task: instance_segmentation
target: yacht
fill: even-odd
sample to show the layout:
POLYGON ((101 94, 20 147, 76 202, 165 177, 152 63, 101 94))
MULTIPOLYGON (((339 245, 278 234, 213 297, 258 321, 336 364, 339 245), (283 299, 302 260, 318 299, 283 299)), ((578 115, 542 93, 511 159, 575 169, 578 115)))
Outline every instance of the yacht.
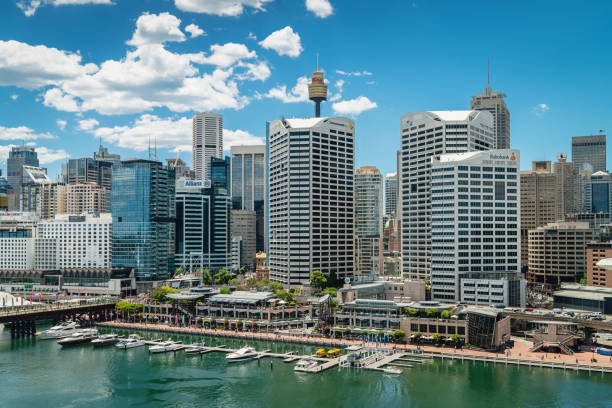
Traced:
POLYGON ((316 360, 309 358, 305 359, 300 359, 296 364, 294 368, 294 371, 303 371, 301 372, 308 371, 318 365, 318 364, 316 360))
POLYGON ((234 352, 226 354, 226 360, 230 362, 240 361, 244 361, 249 360, 255 358, 258 354, 253 347, 244 347, 234 352))
POLYGON ((402 373, 402 370, 394 366, 389 366, 391 367, 385 368, 384 367, 383 372, 387 374, 389 374, 398 375, 402 373))
POLYGON ((149 347, 149 352, 153 354, 160 353, 162 353, 179 350, 183 348, 183 345, 179 342, 175 342, 170 339, 169 340, 156 345, 152 346, 149 347))
POLYGON ((116 345, 117 348, 125 349, 138 347, 146 345, 145 344, 145 342, 141 339, 139 335, 135 334, 131 334, 128 338, 118 342, 116 345))
POLYGON ((95 329, 85 329, 71 335, 58 340, 58 344, 62 346, 69 346, 88 343, 97 338, 98 338, 98 331, 95 329))
POLYGON ((61 324, 54 326, 44 331, 39 334, 39 339, 43 340, 46 339, 57 339, 69 336, 74 334, 80 330, 80 326, 74 322, 65 322, 61 324))
POLYGON ((195 342, 197 343, 193 343, 185 348, 185 353, 190 354, 199 354, 203 353, 205 349, 205 345, 204 342, 195 342))
POLYGON ((113 334, 104 334, 95 339, 91 342, 94 347, 98 347, 110 345, 115 344, 119 341, 118 336, 119 335, 113 334))

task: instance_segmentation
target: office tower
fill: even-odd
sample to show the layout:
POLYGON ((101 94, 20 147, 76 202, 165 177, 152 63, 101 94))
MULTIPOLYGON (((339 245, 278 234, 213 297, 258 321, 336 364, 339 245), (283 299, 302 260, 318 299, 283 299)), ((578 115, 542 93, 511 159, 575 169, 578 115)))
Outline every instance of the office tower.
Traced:
POLYGON ((189 168, 183 160, 179 158, 166 158, 166 166, 175 170, 175 176, 177 180, 183 178, 191 180, 195 179, 195 172, 189 168))
POLYGON ((192 151, 192 165, 197 180, 210 180, 210 171, 211 157, 223 158, 223 125, 222 116, 214 113, 205 112, 194 115, 193 120, 192 151))
POLYGON ((317 67, 316 71, 312 73, 311 83, 308 86, 309 99, 315 103, 315 116, 316 118, 320 117, 320 103, 326 101, 327 97, 327 86, 324 80, 324 73, 321 71, 319 71, 318 60, 318 53, 317 55, 317 67))
POLYGON ((254 269, 256 254, 256 215, 255 211, 245 210, 237 210, 233 209, 231 213, 231 233, 232 239, 237 238, 241 239, 240 257, 239 258, 240 267, 245 266, 249 266, 254 269))
POLYGON ((398 181, 397 172, 392 174, 388 174, 385 178, 385 215, 397 215, 396 208, 397 210, 398 194, 398 181))
POLYGON ((230 182, 231 184, 230 175, 230 158, 226 156, 225 158, 211 158, 210 173, 210 180, 213 186, 214 187, 221 188, 226 190, 228 195, 230 195, 230 182))
POLYGON ((603 238, 604 232, 598 241, 586 243, 586 284, 589 286, 596 286, 612 288, 612 271, 608 268, 603 268, 597 265, 600 260, 612 258, 612 241, 608 231, 604 240, 603 238))
POLYGON ((38 226, 39 230, 38 237, 46 241, 37 241, 37 247, 48 245, 51 241, 50 248, 55 249, 56 253, 54 257, 56 261, 55 268, 111 268, 111 243, 112 217, 108 212, 101 214, 94 214, 72 215, 66 214, 56 215, 53 219, 40 221, 38 226))
POLYGON ((396 152, 397 184, 397 198, 396 209, 395 214, 398 220, 402 219, 402 179, 401 180, 402 174, 402 162, 401 164, 402 157, 402 153, 401 149, 396 152))
POLYGON ((354 183, 355 227, 357 266, 357 272, 361 275, 379 275, 383 266, 383 250, 382 246, 383 230, 383 220, 382 177, 380 171, 374 166, 363 166, 356 171, 354 183))
POLYGON ((135 277, 139 280, 153 280, 166 279, 174 268, 174 225, 175 221, 174 202, 174 171, 163 166, 161 162, 137 159, 130 159, 113 168, 112 189, 113 226, 112 231, 112 267, 125 267, 134 269, 135 277))
POLYGON ((249 146, 232 146, 230 151, 231 153, 231 193, 233 209, 255 211, 256 215, 256 251, 265 251, 265 199, 266 159, 265 155, 266 149, 266 145, 251 145, 249 146))
POLYGON ((94 183, 78 183, 65 186, 65 212, 69 214, 79 214, 87 212, 101 213, 106 211, 108 199, 106 196, 112 194, 107 189, 94 183))
POLYGON ((96 160, 92 158, 80 158, 78 159, 69 159, 62 169, 63 182, 66 184, 89 183, 94 183, 105 188, 110 189, 112 184, 112 168, 113 164, 110 162, 96 160))
POLYGON ((383 250, 393 253, 393 252, 397 252, 401 254, 401 222, 398 217, 394 216, 389 216, 385 222, 383 233, 383 250))
MULTIPOLYGON (((37 154, 34 148, 26 147, 11 147, 7 161, 7 178, 8 184, 12 186, 14 192, 18 200, 20 195, 23 176, 23 166, 27 166, 38 167, 39 165, 37 154)), ((19 204, 17 201, 17 207, 19 204)))
MULTIPOLYGON (((511 149, 446 154, 433 158, 431 166, 431 243, 431 273, 432 299, 440 301, 463 301, 479 304, 504 304, 504 281, 513 281, 518 276, 520 255, 519 224, 519 205, 520 187, 518 177, 519 151, 511 149), (501 284, 500 291, 490 291, 498 280, 501 284), (473 292, 476 286, 487 287, 486 291, 473 292)), ((508 283, 507 290, 511 290, 512 285, 508 283)))
POLYGON ((270 279, 286 284, 296 285, 309 282, 311 271, 319 270, 331 278, 343 279, 352 277, 354 270, 354 200, 353 193, 354 171, 354 122, 348 118, 334 117, 329 118, 285 119, 268 122, 267 141, 269 168, 267 204, 269 208, 266 214, 270 279))
POLYGON ((586 247, 587 243, 597 238, 599 233, 597 229, 589 228, 589 223, 577 222, 556 222, 529 231, 528 244, 528 266, 527 279, 530 287, 537 291, 549 294, 558 289, 562 283, 576 283, 582 279, 586 271, 586 247))
POLYGON ((121 162, 119 154, 115 154, 109 153, 107 148, 105 148, 101 145, 100 144, 98 152, 94 152, 94 159, 100 161, 110 162, 113 165, 117 165, 121 162))
POLYGON ((586 212, 594 214, 608 214, 608 219, 610 219, 612 212, 612 175, 604 171, 599 171, 594 173, 583 183, 584 187, 584 200, 586 212))
POLYGON ((474 110, 484 110, 490 112, 493 116, 493 125, 495 137, 495 148, 500 149, 506 149, 510 148, 510 113, 506 106, 504 99, 507 94, 496 91, 492 91, 490 84, 490 78, 489 76, 487 86, 484 92, 479 93, 472 97, 470 108, 474 110))
POLYGON ((49 183, 51 182, 46 173, 46 169, 38 167, 24 165, 22 168, 22 177, 19 198, 19 210, 23 212, 36 212, 40 214, 38 207, 39 203, 39 195, 42 184, 49 183))
POLYGON ((37 213, 41 219, 53 219, 56 215, 66 213, 66 202, 65 200, 66 186, 56 182, 46 182, 41 184, 37 200, 37 213))
POLYGON ((557 212, 558 207, 557 202, 558 195, 557 190, 558 186, 556 175, 550 172, 550 161, 546 162, 532 162, 532 171, 520 171, 520 216, 521 238, 521 265, 523 269, 527 269, 528 257, 528 236, 529 230, 557 221, 558 217, 557 212))
POLYGON ((558 219, 562 219, 569 214, 574 212, 574 181, 573 162, 567 162, 567 153, 559 153, 557 156, 557 161, 553 165, 553 173, 555 174, 557 185, 557 215, 558 219))
POLYGON ((572 137, 572 159, 574 175, 574 206, 575 212, 581 212, 584 208, 584 204, 582 201, 582 192, 580 188, 580 176, 582 171, 590 171, 593 173, 600 171, 606 171, 606 137, 603 133, 599 135, 583 136, 578 136, 572 137))
POLYGON ((402 116, 400 125, 401 129, 401 202, 399 206, 401 211, 403 272, 404 277, 412 279, 425 279, 430 277, 431 271, 431 160, 443 154, 492 149, 495 143, 492 116, 488 111, 446 111, 414 112, 402 116))
POLYGON ((208 269, 213 272, 223 268, 229 269, 231 260, 230 218, 231 202, 226 188, 213 185, 210 180, 187 180, 183 179, 177 181, 175 207, 176 205, 176 238, 174 242, 175 264, 185 270, 200 268, 208 269))
POLYGON ((589 168, 585 168, 587 169, 580 170, 577 175, 575 173, 574 180, 574 202, 575 214, 584 214, 591 213, 590 209, 586 202, 586 193, 585 189, 588 182, 590 182, 591 178, 593 174, 593 170, 589 168))

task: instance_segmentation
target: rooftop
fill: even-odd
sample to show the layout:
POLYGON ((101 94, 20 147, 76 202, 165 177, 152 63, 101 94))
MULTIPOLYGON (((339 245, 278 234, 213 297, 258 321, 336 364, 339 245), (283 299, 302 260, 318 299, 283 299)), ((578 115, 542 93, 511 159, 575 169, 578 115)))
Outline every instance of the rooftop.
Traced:
POLYGON ((210 297, 210 302, 229 303, 254 304, 263 301, 265 301, 273 296, 273 292, 256 292, 240 291, 236 291, 230 294, 220 294, 210 297))

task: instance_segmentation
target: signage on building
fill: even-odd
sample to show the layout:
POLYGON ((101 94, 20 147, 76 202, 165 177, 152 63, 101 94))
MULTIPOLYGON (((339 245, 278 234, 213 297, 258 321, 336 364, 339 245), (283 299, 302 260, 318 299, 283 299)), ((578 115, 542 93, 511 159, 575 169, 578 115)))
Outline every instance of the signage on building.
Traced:
POLYGON ((184 180, 184 187, 203 188, 211 188, 211 181, 209 180, 184 180))

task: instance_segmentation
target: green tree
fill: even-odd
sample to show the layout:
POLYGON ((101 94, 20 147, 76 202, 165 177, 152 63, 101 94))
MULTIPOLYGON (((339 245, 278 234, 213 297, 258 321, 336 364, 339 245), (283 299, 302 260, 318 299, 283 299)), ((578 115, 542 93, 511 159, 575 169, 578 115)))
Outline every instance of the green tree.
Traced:
POLYGON ((405 331, 398 329, 399 330, 395 330, 393 335, 396 340, 399 340, 405 337, 406 334, 405 331))
POLYGON ((316 270, 312 272, 310 279, 310 283, 312 286, 321 290, 324 288, 327 281, 327 279, 323 273, 319 270, 316 270))
POLYGON ((231 292, 230 288, 228 287, 221 287, 219 291, 220 294, 230 294, 231 292))
POLYGON ((238 280, 239 279, 233 278, 229 280, 229 284, 233 286, 236 286, 238 284, 238 280))
POLYGON ((587 284, 587 276, 585 273, 582 278, 581 277, 579 284, 580 282, 580 285, 586 286, 587 284))
POLYGON ((422 333, 420 332, 416 332, 413 334, 414 338, 413 336, 415 343, 419 343, 422 336, 422 333))
POLYGON ((461 341, 461 336, 457 334, 453 334, 451 337, 451 339, 457 346, 461 341))
POLYGON ((183 268, 179 267, 175 269, 177 270, 175 271, 177 275, 179 275, 183 273, 184 272, 183 268))
POLYGON ((213 281, 212 282, 212 277, 209 270, 208 269, 204 269, 202 274, 202 278, 203 284, 207 285, 211 285, 213 281))
POLYGON ((338 280, 335 270, 334 272, 333 269, 330 273, 329 277, 327 279, 327 286, 336 288, 340 286, 343 283, 338 280))
POLYGON ((120 301, 115 305, 115 309, 119 312, 125 312, 129 314, 141 312, 143 310, 144 306, 141 304, 137 303, 133 303, 124 301, 120 301))
POLYGON ((440 311, 437 309, 430 308, 426 309, 426 314, 428 318, 439 318, 440 316, 440 311))
POLYGON ((406 314, 412 317, 417 317, 419 313, 419 310, 415 308, 409 307, 407 307, 404 309, 406 314))
POLYGON ((291 302, 293 302, 294 298, 294 294, 286 290, 280 290, 275 293, 275 297, 276 297, 288 303, 291 302))
POLYGON ((230 280, 232 277, 230 273, 225 269, 220 269, 214 276, 214 280, 215 284, 227 284, 230 280))
POLYGON ((323 290, 323 294, 329 294, 332 298, 336 298, 337 294, 337 288, 333 287, 328 287, 323 290))
POLYGON ((268 286, 269 286, 269 288, 272 292, 276 292, 283 289, 283 285, 281 283, 277 282, 270 282, 268 286))
POLYGON ((441 340, 441 335, 439 333, 434 333, 432 336, 432 340, 433 338, 434 342, 439 343, 441 340))
POLYGON ((239 269, 239 274, 243 275, 247 272, 247 268, 244 266, 239 269))
POLYGON ((440 315, 442 319, 443 319, 447 320, 451 318, 451 314, 450 311, 446 310, 443 310, 440 315))
POLYGON ((167 296, 169 294, 175 293, 179 293, 180 291, 167 286, 162 286, 162 287, 154 289, 152 293, 151 292, 151 297, 155 300, 160 303, 164 303, 168 301, 170 301, 169 300, 167 296))

